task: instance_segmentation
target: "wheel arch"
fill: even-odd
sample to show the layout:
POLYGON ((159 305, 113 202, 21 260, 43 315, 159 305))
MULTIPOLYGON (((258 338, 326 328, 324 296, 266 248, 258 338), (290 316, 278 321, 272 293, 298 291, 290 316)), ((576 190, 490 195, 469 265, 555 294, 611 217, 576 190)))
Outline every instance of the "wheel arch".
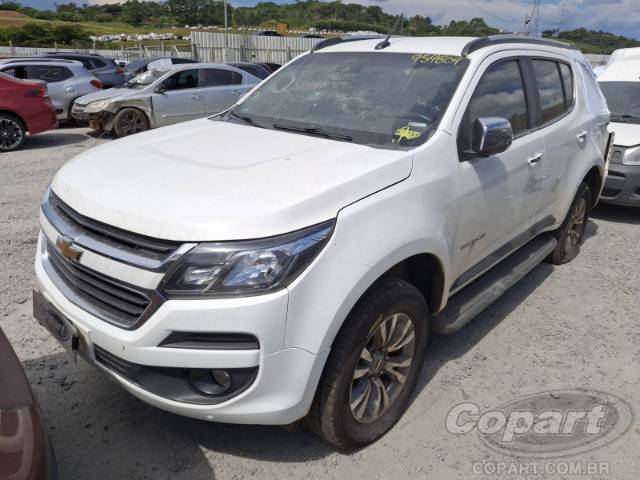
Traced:
POLYGON ((0 109, 0 114, 5 114, 13 116, 17 118, 23 125, 26 131, 29 131, 29 128, 28 124, 23 117, 14 111, 13 111, 6 109, 0 109))
POLYGON ((603 175, 599 166, 593 166, 587 173, 584 177, 582 181, 588 185, 592 193, 592 208, 596 206, 602 189, 604 180, 603 175))

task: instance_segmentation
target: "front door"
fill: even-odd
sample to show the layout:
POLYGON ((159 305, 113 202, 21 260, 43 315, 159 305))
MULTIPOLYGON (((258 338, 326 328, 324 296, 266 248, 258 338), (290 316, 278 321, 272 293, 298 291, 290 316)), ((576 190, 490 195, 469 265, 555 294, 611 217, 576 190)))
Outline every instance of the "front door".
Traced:
POLYGON ((530 100, 524 78, 524 66, 519 58, 508 58, 503 60, 494 61, 483 73, 466 108, 458 134, 458 142, 461 155, 458 174, 458 181, 460 196, 460 209, 455 248, 453 290, 457 289, 480 274, 518 245, 529 232, 530 218, 534 208, 539 177, 539 163, 544 155, 544 140, 542 134, 532 130, 533 120, 529 106, 530 100), (484 157, 462 155, 462 152, 470 152, 473 132, 472 126, 477 118, 500 117, 510 121, 514 134, 513 144, 503 153, 484 157))
POLYGON ((154 114, 158 126, 167 125, 203 117, 205 114, 205 105, 202 91, 198 84, 198 69, 181 70, 173 74, 162 82, 162 91, 153 94, 152 101, 153 102, 154 114))

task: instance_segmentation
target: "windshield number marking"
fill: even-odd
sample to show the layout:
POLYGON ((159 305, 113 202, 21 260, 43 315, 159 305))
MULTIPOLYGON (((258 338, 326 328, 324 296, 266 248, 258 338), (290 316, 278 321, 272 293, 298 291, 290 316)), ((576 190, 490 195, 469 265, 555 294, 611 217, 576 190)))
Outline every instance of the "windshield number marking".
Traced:
POLYGON ((447 55, 433 54, 428 54, 425 53, 421 54, 416 54, 412 56, 412 60, 414 63, 431 64, 451 64, 456 65, 463 60, 464 57, 458 56, 447 55))

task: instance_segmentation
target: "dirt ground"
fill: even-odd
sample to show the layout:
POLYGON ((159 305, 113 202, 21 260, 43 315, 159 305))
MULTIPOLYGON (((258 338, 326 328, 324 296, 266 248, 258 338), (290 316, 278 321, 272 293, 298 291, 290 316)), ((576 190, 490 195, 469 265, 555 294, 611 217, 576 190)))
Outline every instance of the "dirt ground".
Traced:
MULTIPOLYGON (((98 142, 111 140, 91 137, 85 129, 67 128, 29 138, 24 150, 0 155, 0 324, 17 351, 44 412, 57 455, 62 479, 145 479, 346 478, 391 479, 542 478, 524 475, 484 475, 473 471, 473 462, 511 462, 519 460, 489 450, 476 435, 453 436, 444 429, 448 410, 462 401, 471 401, 486 409, 532 393, 555 389, 583 388, 604 391, 622 398, 638 413, 640 407, 640 211, 601 205, 594 211, 587 230, 588 238, 579 257, 567 266, 540 265, 496 303, 455 336, 433 338, 414 401, 398 425, 377 443, 352 454, 337 453, 304 429, 292 432, 276 427, 223 425, 190 420, 152 408, 132 397, 102 373, 81 361, 76 364, 32 317, 31 290, 40 198, 57 169, 67 160, 98 142)), ((637 479, 640 472, 640 426, 635 422, 626 434, 608 446, 564 460, 606 462, 610 473, 599 475, 550 475, 543 478, 574 478, 637 479)))

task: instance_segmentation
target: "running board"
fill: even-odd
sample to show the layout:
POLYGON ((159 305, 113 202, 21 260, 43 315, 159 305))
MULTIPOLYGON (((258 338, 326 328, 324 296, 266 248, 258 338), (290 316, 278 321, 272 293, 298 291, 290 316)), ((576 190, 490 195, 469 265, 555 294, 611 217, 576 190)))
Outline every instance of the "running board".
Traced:
POLYGON ((501 296, 510 288, 545 259, 557 246, 557 239, 549 234, 544 234, 535 238, 505 259, 459 292, 450 297, 446 308, 441 312, 433 317, 432 322, 434 333, 442 335, 453 334, 459 330, 501 296))

